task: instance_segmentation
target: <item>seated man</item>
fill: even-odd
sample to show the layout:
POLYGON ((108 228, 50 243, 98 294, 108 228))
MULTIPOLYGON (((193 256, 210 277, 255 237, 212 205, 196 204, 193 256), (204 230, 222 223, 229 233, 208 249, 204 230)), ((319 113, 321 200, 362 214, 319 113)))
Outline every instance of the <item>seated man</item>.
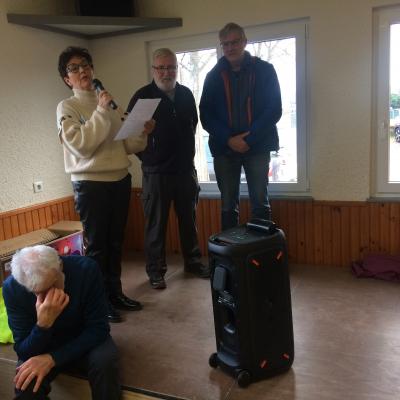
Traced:
POLYGON ((109 333, 109 327, 107 319, 107 307, 101 273, 95 262, 89 258, 78 256, 59 257, 53 248, 41 245, 22 249, 13 256, 11 264, 12 275, 3 283, 3 294, 8 315, 9 325, 13 333, 15 343, 14 348, 18 356, 17 372, 14 379, 16 399, 47 399, 51 382, 59 372, 74 369, 85 373, 88 377, 92 392, 92 399, 102 399, 106 400, 121 399, 121 390, 118 381, 117 349, 109 333))

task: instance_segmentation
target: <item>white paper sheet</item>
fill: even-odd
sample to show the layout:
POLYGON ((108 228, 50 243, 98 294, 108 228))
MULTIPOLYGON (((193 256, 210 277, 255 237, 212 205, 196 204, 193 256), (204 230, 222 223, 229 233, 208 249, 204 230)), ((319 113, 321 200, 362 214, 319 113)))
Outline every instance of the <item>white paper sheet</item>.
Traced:
POLYGON ((115 136, 114 140, 122 140, 134 135, 138 135, 143 132, 144 128, 144 123, 151 119, 161 99, 157 98, 158 99, 138 99, 134 107, 129 114, 123 124, 116 136, 115 136))

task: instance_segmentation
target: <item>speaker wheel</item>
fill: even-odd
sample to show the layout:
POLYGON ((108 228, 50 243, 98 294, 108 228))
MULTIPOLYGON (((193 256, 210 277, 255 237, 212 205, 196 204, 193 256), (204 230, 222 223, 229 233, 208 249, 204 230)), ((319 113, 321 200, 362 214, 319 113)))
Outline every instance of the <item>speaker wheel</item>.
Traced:
POLYGON ((248 386, 251 382, 251 377, 249 372, 245 370, 242 370, 238 373, 237 378, 237 382, 239 386, 240 387, 244 388, 248 386))
POLYGON ((210 357, 209 358, 209 365, 213 368, 217 368, 218 366, 218 358, 217 353, 212 353, 210 357))

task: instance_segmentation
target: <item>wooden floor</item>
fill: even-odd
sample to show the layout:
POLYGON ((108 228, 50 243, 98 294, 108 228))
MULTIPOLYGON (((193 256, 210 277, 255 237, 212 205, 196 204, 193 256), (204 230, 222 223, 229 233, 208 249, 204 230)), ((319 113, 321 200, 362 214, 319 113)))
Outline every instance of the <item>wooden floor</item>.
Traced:
MULTIPOLYGON (((169 255, 169 269, 167 275, 167 290, 157 292, 149 286, 144 270, 143 256, 138 252, 126 256, 124 263, 123 282, 125 293, 143 302, 144 308, 141 312, 124 313, 125 322, 112 325, 112 334, 120 351, 121 380, 123 385, 151 392, 193 400, 400 400, 400 284, 369 279, 356 279, 347 268, 298 265, 290 265, 295 342, 295 359, 292 369, 285 374, 253 384, 245 389, 239 388, 235 380, 218 369, 211 369, 208 364, 209 355, 215 351, 215 341, 209 282, 183 274, 181 259, 178 255, 169 255)), ((56 381, 51 398, 56 400, 89 399, 88 387, 64 377, 56 381)), ((0 399, 11 399, 11 381, 13 376, 12 353, 11 348, 0 347, 0 399)), ((138 393, 124 392, 124 399, 150 399, 138 393)))

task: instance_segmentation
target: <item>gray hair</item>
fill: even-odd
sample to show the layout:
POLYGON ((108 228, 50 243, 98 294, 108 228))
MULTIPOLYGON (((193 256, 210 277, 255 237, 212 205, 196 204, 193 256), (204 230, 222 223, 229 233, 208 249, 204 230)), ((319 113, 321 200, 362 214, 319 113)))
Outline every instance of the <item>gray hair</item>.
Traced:
POLYGON ((64 275, 62 272, 62 267, 60 258, 56 250, 48 246, 42 245, 36 245, 36 246, 24 248, 16 252, 11 261, 11 267, 12 275, 18 283, 25 287, 27 290, 35 293, 49 289, 52 285, 63 289, 64 285, 64 275))
POLYGON ((171 49, 167 48, 158 48, 160 49, 156 49, 153 53, 153 62, 156 58, 161 57, 168 57, 170 56, 174 58, 177 63, 177 59, 176 55, 171 49))
POLYGON ((246 39, 246 36, 243 28, 239 25, 235 23, 231 22, 229 23, 227 23, 219 32, 219 37, 220 39, 224 38, 230 34, 232 32, 236 32, 240 34, 242 39, 246 39))

